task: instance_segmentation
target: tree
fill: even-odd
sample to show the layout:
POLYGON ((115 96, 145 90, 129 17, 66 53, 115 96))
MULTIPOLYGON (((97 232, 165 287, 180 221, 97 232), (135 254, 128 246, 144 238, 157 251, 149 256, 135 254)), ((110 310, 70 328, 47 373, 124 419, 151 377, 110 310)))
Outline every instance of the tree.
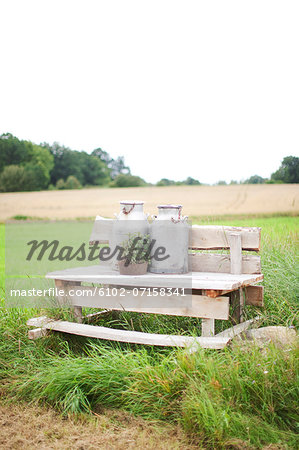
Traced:
POLYGON ((46 177, 43 165, 40 163, 36 164, 28 163, 23 166, 11 165, 5 167, 0 176, 0 190, 4 192, 32 191, 37 191, 42 189, 48 186, 48 177, 46 177))
POLYGON ((279 182, 280 181, 284 183, 299 183, 299 157, 292 156, 288 156, 283 159, 283 160, 278 170, 271 175, 271 179, 275 182, 279 182))
POLYGON ((82 162, 83 158, 81 157, 80 152, 72 150, 66 147, 62 146, 59 143, 55 142, 51 147, 49 144, 42 144, 42 146, 49 149, 54 158, 54 166, 51 172, 51 183, 56 184, 59 179, 66 180, 68 176, 73 175, 78 179, 81 184, 85 184, 85 180, 82 171, 82 162))
POLYGON ((115 160, 112 159, 108 166, 110 170, 110 175, 113 181, 119 175, 130 175, 130 171, 129 167, 125 165, 124 158, 123 156, 120 156, 115 160))
POLYGON ((110 176, 113 181, 119 174, 129 175, 131 174, 130 169, 129 167, 125 165, 124 157, 122 156, 119 157, 115 160, 105 151, 100 148, 96 148, 91 154, 91 155, 96 157, 106 164, 109 170, 110 176))
POLYGON ((113 160, 108 153, 100 148, 96 148, 98 149, 93 150, 91 154, 93 156, 94 156, 98 158, 105 163, 109 167, 110 162, 113 161, 113 160))
POLYGON ((176 185, 176 182, 174 180, 166 179, 168 178, 163 178, 155 184, 158 186, 167 186, 176 185))
POLYGON ((47 149, 39 145, 37 145, 29 141, 24 141, 25 145, 26 145, 28 150, 28 154, 30 161, 31 162, 35 164, 40 162, 46 169, 49 172, 53 169, 54 165, 54 158, 50 151, 47 149))
POLYGON ((107 163, 104 159, 111 161, 108 154, 100 149, 93 151, 91 155, 83 151, 76 151, 65 147, 56 142, 51 146, 45 143, 41 145, 49 149, 54 158, 54 167, 51 173, 51 183, 56 184, 59 179, 66 180, 70 175, 75 176, 81 185, 103 185, 108 184, 111 179, 110 176, 110 171, 108 168, 107 163))
POLYGON ((21 191, 37 191, 48 188, 49 183, 49 179, 50 179, 49 175, 44 166, 40 161, 36 164, 29 162, 24 167, 24 177, 21 191))
POLYGON ((183 183, 183 184, 190 185, 200 185, 201 183, 197 180, 191 177, 188 177, 183 183))
POLYGON ((15 165, 7 165, 4 169, 0 175, 0 191, 5 192, 13 192, 22 191, 24 182, 25 175, 25 171, 24 167, 22 167, 15 165))
POLYGON ((52 145, 45 143, 37 145, 29 141, 22 141, 15 137, 9 133, 0 135, 0 175, 6 166, 16 166, 23 167, 22 176, 17 179, 16 173, 22 174, 15 169, 9 169, 5 174, 3 180, 4 185, 3 189, 11 189, 14 185, 16 190, 39 190, 48 188, 50 186, 64 188, 70 176, 70 186, 74 184, 74 177, 79 186, 86 185, 108 185, 113 180, 122 175, 112 186, 116 185, 139 186, 147 184, 139 177, 129 177, 131 176, 129 167, 125 165, 124 157, 121 156, 115 159, 111 158, 108 153, 100 148, 95 149, 91 155, 83 151, 77 151, 63 146, 56 142, 52 145), (11 183, 8 183, 7 177, 10 173, 13 178, 11 183))
POLYGON ((82 171, 84 178, 84 184, 89 185, 103 185, 108 184, 111 179, 110 176, 109 170, 105 162, 104 162, 99 158, 95 156, 82 152, 82 171))
POLYGON ((50 179, 50 172, 53 167, 53 158, 49 151, 28 141, 21 141, 12 135, 8 133, 0 136, 0 164, 2 173, 5 171, 2 181, 3 189, 19 191, 27 191, 45 189, 48 187, 50 179), (11 181, 10 183, 7 176, 11 176, 11 181))
POLYGON ((48 187, 50 180, 50 173, 54 166, 54 158, 48 149, 37 145, 29 141, 24 141, 25 144, 28 150, 28 156, 30 161, 24 165, 25 169, 28 174, 27 185, 23 190, 38 190, 45 189, 48 187))
POLYGON ((265 183, 265 179, 262 177, 258 175, 253 175, 255 176, 252 176, 243 183, 248 184, 261 184, 265 183))
POLYGON ((1 173, 5 166, 14 165, 19 165, 28 161, 29 159, 28 150, 25 143, 9 133, 5 133, 0 136, 0 171, 1 173))
POLYGON ((121 174, 120 174, 111 182, 110 186, 113 187, 137 187, 146 186, 146 182, 141 178, 137 176, 121 174))

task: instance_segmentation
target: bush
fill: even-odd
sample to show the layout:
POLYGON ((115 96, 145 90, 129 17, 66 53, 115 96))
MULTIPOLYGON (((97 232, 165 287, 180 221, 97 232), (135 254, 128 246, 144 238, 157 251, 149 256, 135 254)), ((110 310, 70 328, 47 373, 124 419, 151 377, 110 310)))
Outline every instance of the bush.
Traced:
POLYGON ((25 171, 24 167, 22 167, 15 165, 6 166, 0 176, 0 191, 5 192, 15 192, 24 190, 25 171))
POLYGON ((49 181, 49 176, 45 168, 41 162, 36 164, 32 163, 29 163, 24 166, 25 171, 24 176, 23 185, 21 191, 38 191, 42 189, 46 189, 48 185, 49 181))
POLYGON ((258 175, 254 175, 252 176, 243 183, 248 184, 261 184, 265 183, 265 178, 262 177, 258 175))
POLYGON ((5 192, 22 191, 32 191, 44 189, 48 188, 50 177, 49 173, 53 166, 53 157, 48 150, 40 147, 29 142, 19 140, 10 135, 2 135, 0 138, 0 168, 4 165, 1 175, 1 190, 5 192))
POLYGON ((171 186, 176 184, 177 183, 173 180, 168 179, 164 178, 163 178, 155 184, 158 186, 171 186))
POLYGON ((82 188, 82 186, 78 180, 75 176, 70 175, 67 179, 65 183, 65 189, 78 189, 82 188))
POLYGON ((56 189, 63 190, 61 189, 65 189, 65 183, 63 179, 62 178, 58 180, 56 184, 56 189))
POLYGON ((146 182, 141 178, 137 176, 121 174, 120 173, 110 185, 112 187, 137 187, 146 186, 146 182))

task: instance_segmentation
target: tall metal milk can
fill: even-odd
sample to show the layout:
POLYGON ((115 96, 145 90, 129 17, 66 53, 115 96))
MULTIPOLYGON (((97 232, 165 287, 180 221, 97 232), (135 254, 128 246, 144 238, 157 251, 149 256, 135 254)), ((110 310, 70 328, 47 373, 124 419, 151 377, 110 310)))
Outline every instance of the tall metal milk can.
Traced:
MULTIPOLYGON (((112 232, 112 238, 110 242, 110 246, 112 251, 118 246, 116 245, 121 246, 122 243, 128 239, 130 234, 138 232, 142 234, 142 235, 149 234, 149 229, 148 214, 144 214, 143 208, 144 202, 142 201, 125 200, 120 202, 120 212, 114 214, 116 218, 113 223, 112 232)), ((117 254, 112 260, 112 268, 116 270, 118 269, 117 254)))
POLYGON ((188 259, 189 233, 190 227, 188 223, 188 216, 181 216, 182 205, 158 205, 158 215, 153 217, 153 221, 150 226, 150 233, 151 241, 155 240, 156 241, 151 254, 153 256, 158 247, 164 247, 165 249, 164 255, 160 255, 158 259, 164 258, 164 260, 159 260, 155 257, 152 257, 149 271, 153 273, 188 273, 188 259))

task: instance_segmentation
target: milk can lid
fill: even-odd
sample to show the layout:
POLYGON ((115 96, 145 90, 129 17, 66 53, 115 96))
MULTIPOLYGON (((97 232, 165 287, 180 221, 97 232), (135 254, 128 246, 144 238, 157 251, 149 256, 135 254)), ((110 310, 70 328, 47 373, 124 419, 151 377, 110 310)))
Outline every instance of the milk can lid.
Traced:
POLYGON ((134 200, 125 200, 118 202, 123 205, 133 205, 131 204, 139 205, 143 205, 144 203, 144 201, 136 200, 138 201, 134 200))
POLYGON ((182 207, 182 205, 177 205, 169 204, 167 205, 158 205, 158 209, 181 209, 182 207))

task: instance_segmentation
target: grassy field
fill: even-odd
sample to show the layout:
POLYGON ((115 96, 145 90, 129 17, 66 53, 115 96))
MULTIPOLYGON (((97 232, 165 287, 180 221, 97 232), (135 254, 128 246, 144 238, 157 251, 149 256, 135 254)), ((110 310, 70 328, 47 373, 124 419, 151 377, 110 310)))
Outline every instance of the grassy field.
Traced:
POLYGON ((194 217, 195 216, 254 215, 281 214, 299 214, 299 190, 296 184, 286 185, 242 185, 220 186, 182 186, 160 187, 129 188, 113 189, 97 188, 77 190, 10 193, 0 193, 0 222, 18 215, 23 216, 53 219, 75 219, 79 217, 85 217, 94 218, 97 214, 106 217, 113 217, 113 213, 119 211, 119 199, 130 199, 146 201, 145 210, 151 214, 156 214, 158 204, 165 203, 184 204, 184 214, 194 217))
MULTIPOLYGON (((204 350, 189 356, 184 351, 170 348, 155 348, 101 341, 56 334, 37 341, 28 341, 26 319, 42 313, 31 309, 0 309, 0 378, 2 382, 0 393, 6 401, 23 401, 49 405, 71 417, 87 414, 97 418, 101 430, 102 413, 105 409, 126 411, 129 418, 140 417, 147 420, 143 424, 145 436, 149 436, 153 420, 156 424, 153 440, 147 447, 146 440, 142 441, 139 432, 131 428, 133 448, 225 448, 247 449, 260 448, 298 448, 298 348, 279 349, 271 346, 264 352, 254 348, 247 352, 236 347, 217 352, 204 350)), ((299 280, 298 275, 298 217, 284 217, 250 218, 242 219, 212 220, 216 224, 262 226, 262 258, 265 292, 265 307, 262 311, 264 325, 278 324, 298 327, 299 280)), ((98 324, 118 328, 165 333, 200 334, 200 319, 180 318, 129 313, 119 313, 99 320, 98 324)), ((0 264, 3 269, 4 224, 0 228, 1 245, 0 264)), ((255 316, 258 309, 248 306, 245 313, 248 318, 255 316)), ((219 330, 231 324, 218 321, 217 326, 219 330)), ((130 442, 123 440, 119 445, 130 447, 130 442)), ((57 311, 47 311, 47 314, 57 314, 57 311)), ((199 223, 200 219, 195 217, 193 221, 199 223)), ((108 419, 108 427, 113 428, 108 419)))

